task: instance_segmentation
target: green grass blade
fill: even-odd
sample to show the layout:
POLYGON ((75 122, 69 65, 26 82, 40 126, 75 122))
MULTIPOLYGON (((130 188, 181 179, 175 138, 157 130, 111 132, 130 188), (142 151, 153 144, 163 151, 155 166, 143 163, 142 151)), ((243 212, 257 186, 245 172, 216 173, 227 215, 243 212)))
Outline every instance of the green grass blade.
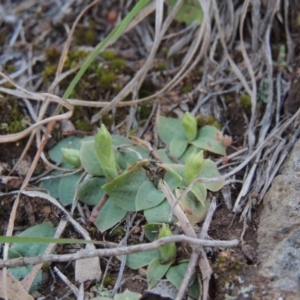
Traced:
POLYGON ((129 24, 141 9, 142 9, 152 0, 140 0, 133 8, 130 12, 118 26, 112 30, 112 32, 100 43, 99 43, 95 49, 88 58, 76 75, 68 87, 63 96, 63 98, 67 99, 70 95, 81 78, 87 69, 90 65, 104 48, 108 46, 110 43, 114 43, 120 36, 129 24))

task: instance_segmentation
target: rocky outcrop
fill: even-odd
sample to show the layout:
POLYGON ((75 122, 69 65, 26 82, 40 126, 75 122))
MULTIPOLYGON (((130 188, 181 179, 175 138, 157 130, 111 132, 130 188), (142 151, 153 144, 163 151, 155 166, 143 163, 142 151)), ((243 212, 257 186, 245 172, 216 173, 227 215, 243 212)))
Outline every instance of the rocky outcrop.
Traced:
POLYGON ((260 219, 258 231, 258 246, 257 253, 260 264, 260 268, 259 273, 263 276, 268 279, 268 288, 280 291, 285 299, 300 299, 300 139, 295 145, 291 153, 280 171, 280 173, 274 180, 272 186, 264 198, 260 219))

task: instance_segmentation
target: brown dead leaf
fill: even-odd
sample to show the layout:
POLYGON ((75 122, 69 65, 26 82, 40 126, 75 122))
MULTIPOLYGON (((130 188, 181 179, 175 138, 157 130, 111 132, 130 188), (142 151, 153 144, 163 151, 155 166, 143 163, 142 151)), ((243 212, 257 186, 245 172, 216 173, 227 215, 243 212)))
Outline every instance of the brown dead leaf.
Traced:
POLYGON ((9 187, 15 188, 19 188, 22 184, 23 183, 23 179, 19 177, 13 176, 0 176, 0 183, 9 187))
MULTIPOLYGON (((9 300, 33 300, 34 298, 26 292, 20 283, 20 282, 15 279, 7 272, 6 281, 6 285, 7 283, 6 289, 8 297, 9 300)), ((0 270, 0 296, 1 298, 5 298, 5 292, 3 284, 3 272, 4 271, 0 270)))

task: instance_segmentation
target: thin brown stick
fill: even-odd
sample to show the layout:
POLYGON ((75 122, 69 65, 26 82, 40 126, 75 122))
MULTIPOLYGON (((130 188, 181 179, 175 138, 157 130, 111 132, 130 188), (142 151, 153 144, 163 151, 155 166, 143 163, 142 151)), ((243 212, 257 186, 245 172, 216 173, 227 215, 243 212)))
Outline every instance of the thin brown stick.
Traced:
POLYGON ((95 206, 88 221, 92 223, 94 223, 94 222, 96 219, 100 211, 107 201, 109 197, 109 195, 108 194, 104 194, 104 195, 101 199, 99 203, 95 206))

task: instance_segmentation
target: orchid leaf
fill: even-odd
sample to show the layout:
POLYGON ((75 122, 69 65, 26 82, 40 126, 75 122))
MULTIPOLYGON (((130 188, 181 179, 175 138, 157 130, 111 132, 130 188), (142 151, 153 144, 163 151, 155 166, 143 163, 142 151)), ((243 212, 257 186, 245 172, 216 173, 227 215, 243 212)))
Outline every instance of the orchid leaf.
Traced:
POLYGON ((82 173, 76 173, 71 175, 62 177, 59 184, 59 199, 62 205, 66 206, 67 205, 72 204, 72 203, 75 198, 76 189, 80 178, 82 175, 82 173))
POLYGON ((170 118, 169 118, 162 116, 158 116, 157 121, 157 126, 158 134, 160 138, 165 144, 169 145, 174 137, 178 137, 185 138, 185 134, 180 119, 170 118))
POLYGON ((201 127, 200 129, 195 140, 194 140, 190 143, 201 149, 207 150, 213 153, 222 155, 226 155, 226 148, 223 142, 223 136, 221 132, 216 128, 212 126, 208 125, 201 127))
POLYGON ((188 142, 186 138, 185 137, 177 136, 173 138, 170 143, 170 148, 169 150, 171 155, 176 158, 180 158, 182 156, 186 149, 188 145, 188 142))
POLYGON ((80 150, 80 158, 82 166, 89 174, 96 176, 103 176, 104 174, 103 170, 98 160, 95 145, 95 140, 83 140, 82 143, 80 150))
MULTIPOLYGON (((209 207, 209 201, 205 201, 204 206, 203 205, 196 197, 192 192, 189 192, 179 203, 192 225, 193 225, 200 222, 204 220, 205 217, 209 207)), ((177 198, 181 195, 183 191, 178 189, 177 188, 176 193, 177 198)))
POLYGON ((172 264, 172 262, 170 262, 166 264, 162 264, 159 257, 157 257, 153 259, 148 266, 147 271, 147 277, 148 285, 148 289, 150 289, 156 285, 159 280, 163 278, 163 277, 166 273, 172 264))
POLYGON ((104 205, 100 211, 94 223, 97 228, 102 232, 103 232, 109 229, 115 225, 122 220, 125 216, 127 212, 113 203, 109 198, 108 200, 104 205))
POLYGON ((123 209, 127 211, 135 211, 137 210, 136 206, 135 201, 138 191, 140 187, 147 179, 146 171, 141 167, 136 167, 120 175, 103 186, 102 187, 105 193, 106 193, 110 196, 110 200, 114 202, 118 206, 123 209))
POLYGON ((77 198, 87 205, 95 205, 99 203, 104 194, 104 192, 101 187, 101 186, 107 182, 107 179, 103 177, 99 178, 100 177, 93 177, 95 178, 90 178, 85 181, 79 185, 77 192, 77 198))
POLYGON ((154 207, 158 205, 162 202, 165 197, 164 193, 163 192, 156 189, 151 181, 147 180, 142 184, 138 190, 135 201, 136 205, 136 210, 141 210, 148 209, 154 207))
POLYGON ((97 134, 95 137, 95 146, 98 160, 101 166, 106 177, 110 180, 111 180, 118 176, 118 173, 116 165, 111 136, 109 132, 107 130, 104 124, 103 123, 97 134))

